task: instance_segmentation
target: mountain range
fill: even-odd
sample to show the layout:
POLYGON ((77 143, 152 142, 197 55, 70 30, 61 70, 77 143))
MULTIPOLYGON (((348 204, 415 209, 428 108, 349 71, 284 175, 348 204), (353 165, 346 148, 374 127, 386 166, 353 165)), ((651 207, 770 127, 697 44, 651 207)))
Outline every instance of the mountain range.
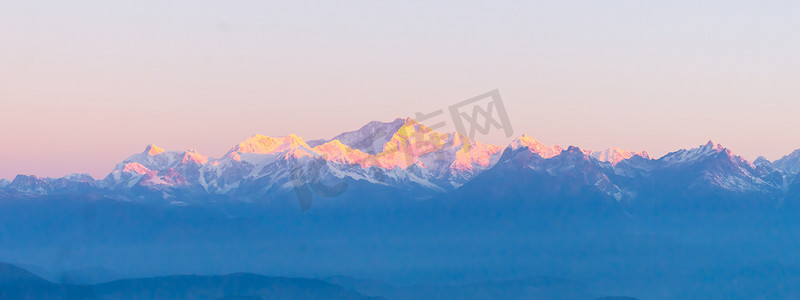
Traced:
POLYGON ((8 196, 23 196, 57 194, 102 193, 131 198, 145 195, 151 201, 158 197, 174 205, 192 205, 192 200, 204 195, 214 195, 252 200, 280 197, 294 190, 301 194, 311 189, 324 196, 334 197, 346 193, 348 185, 371 185, 379 189, 411 191, 418 197, 429 197, 461 188, 483 173, 510 176, 514 172, 529 172, 545 177, 538 183, 550 186, 548 180, 562 181, 576 187, 585 187, 617 201, 647 201, 667 195, 682 194, 755 195, 778 204, 800 192, 797 175, 800 170, 800 149, 772 163, 762 157, 754 162, 747 161, 721 145, 711 142, 693 149, 682 149, 657 158, 650 157, 647 152, 625 151, 617 148, 595 151, 574 147, 548 146, 524 134, 506 146, 492 145, 474 141, 458 133, 440 133, 410 118, 399 118, 390 122, 371 122, 356 130, 343 133, 329 140, 306 141, 295 135, 272 137, 257 134, 234 146, 221 158, 211 158, 192 149, 184 151, 167 151, 155 145, 148 145, 143 152, 134 154, 115 166, 109 175, 99 181, 86 174, 74 174, 61 178, 44 178, 33 175, 19 175, 11 181, 0 181, 0 189, 8 196))
MULTIPOLYGON (((174 274, 235 274, 240 272, 309 278, 343 276, 387 282, 408 290, 339 279, 341 286, 360 286, 363 295, 402 299, 462 297, 469 291, 498 295, 482 299, 509 299, 503 290, 518 290, 520 296, 543 289, 530 287, 530 278, 565 278, 587 284, 595 295, 626 295, 646 299, 753 299, 798 298, 800 259, 795 256, 800 230, 800 150, 773 162, 763 158, 751 162, 714 142, 652 158, 648 153, 615 149, 595 150, 544 144, 524 134, 505 146, 485 144, 456 133, 440 133, 408 117, 386 122, 371 122, 358 129, 323 140, 306 141, 297 136, 275 137, 255 135, 235 145, 221 158, 208 157, 193 150, 171 152, 151 144, 116 165, 106 177, 98 180, 81 173, 55 179, 24 175, 0 182, 0 261, 44 268, 72 279, 90 278, 97 282, 116 280, 121 273, 136 278, 188 279, 174 274), (115 270, 110 272, 77 270, 115 270)), ((572 285, 544 280, 560 292, 572 285)))

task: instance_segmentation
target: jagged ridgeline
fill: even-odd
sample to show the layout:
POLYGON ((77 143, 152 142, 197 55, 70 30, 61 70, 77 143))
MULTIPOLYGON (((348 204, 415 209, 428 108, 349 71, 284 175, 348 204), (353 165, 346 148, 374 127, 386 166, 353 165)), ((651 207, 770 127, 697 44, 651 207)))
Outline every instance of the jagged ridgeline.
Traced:
POLYGON ((545 145, 524 134, 507 146, 491 145, 471 140, 457 133, 443 133, 437 132, 407 117, 389 122, 371 122, 357 130, 341 134, 329 140, 305 141, 299 136, 273 137, 255 135, 234 146, 221 158, 211 158, 191 149, 186 151, 167 151, 154 145, 148 145, 142 153, 135 154, 116 165, 111 173, 100 181, 86 174, 75 174, 60 178, 42 178, 34 176, 19 175, 12 181, 3 181, 0 186, 6 196, 61 195, 89 193, 132 199, 163 200, 172 205, 195 205, 204 198, 227 198, 252 201, 296 196, 297 187, 311 183, 313 192, 331 199, 359 189, 344 188, 348 184, 369 189, 385 189, 413 194, 415 198, 426 198, 458 189, 479 175, 491 169, 487 176, 501 176, 505 172, 518 172, 522 169, 547 177, 537 181, 560 180, 632 204, 637 201, 649 203, 656 199, 678 195, 685 199, 694 196, 757 197, 779 203, 798 194, 795 179, 800 167, 800 150, 772 163, 761 157, 753 163, 712 142, 694 149, 676 151, 656 159, 643 152, 626 151, 615 148, 598 151, 545 145), (326 194, 324 187, 334 187, 341 183, 340 188, 326 194))
MULTIPOLYGON (((492 291, 516 290, 521 292, 544 291, 521 283, 530 278, 563 278, 593 287, 590 296, 627 295, 645 299, 748 299, 791 298, 800 282, 794 253, 799 246, 800 150, 774 162, 761 158, 751 163, 713 141, 692 149, 677 150, 655 159, 646 153, 611 149, 596 151, 574 147, 548 146, 524 134, 506 146, 485 144, 456 133, 439 133, 411 119, 397 119, 390 122, 372 122, 328 140, 306 141, 297 136, 275 137, 255 135, 234 146, 222 157, 212 158, 192 150, 171 152, 152 145, 120 162, 103 180, 77 174, 55 179, 22 175, 0 182, 0 261, 36 266, 56 274, 79 274, 74 270, 98 267, 112 271, 92 274, 125 274, 126 278, 184 274, 228 274, 238 272, 316 278, 339 275, 382 280, 418 288, 400 289, 375 286, 349 282, 359 293, 370 296, 401 295, 390 299, 423 299, 420 289, 436 296, 459 285, 471 288, 478 300, 484 288, 473 283, 509 279, 508 289, 490 283, 492 291), (428 283, 445 284, 447 288, 432 288, 428 283)), ((559 290, 545 299, 579 299, 559 290)))

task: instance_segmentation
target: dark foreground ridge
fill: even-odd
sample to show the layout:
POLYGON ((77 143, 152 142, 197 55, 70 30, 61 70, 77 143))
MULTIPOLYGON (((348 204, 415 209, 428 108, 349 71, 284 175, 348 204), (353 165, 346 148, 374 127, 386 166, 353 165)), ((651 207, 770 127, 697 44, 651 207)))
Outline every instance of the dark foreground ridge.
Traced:
POLYGON ((149 299, 296 299, 339 299, 344 300, 383 299, 379 297, 368 297, 321 280, 264 276, 244 273, 216 276, 185 275, 121 280, 92 285, 72 285, 52 283, 25 270, 10 264, 0 263, 0 299, 149 299))
POLYGON ((183 275, 119 280, 91 285, 77 285, 53 283, 12 264, 0 263, 0 299, 196 299, 236 300, 275 299, 466 299, 561 299, 570 300, 613 299, 636 300, 628 297, 598 297, 583 285, 573 281, 553 278, 536 278, 524 280, 494 281, 461 285, 428 285, 396 286, 376 281, 362 280, 340 276, 321 279, 312 279, 273 277, 244 273, 215 276, 183 275))

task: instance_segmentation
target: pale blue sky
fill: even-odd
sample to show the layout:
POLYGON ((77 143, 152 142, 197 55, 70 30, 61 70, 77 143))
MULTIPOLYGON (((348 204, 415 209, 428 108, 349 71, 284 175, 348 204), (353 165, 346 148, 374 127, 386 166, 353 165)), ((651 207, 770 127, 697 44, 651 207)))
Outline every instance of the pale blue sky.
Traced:
MULTIPOLYGON (((432 111, 496 88, 500 90, 517 136, 524 132, 546 143, 601 149, 611 147, 648 151, 658 156, 680 148, 694 147, 713 139, 751 160, 762 154, 773 160, 800 147, 800 54, 800 5, 794 2, 692 1, 560 1, 412 2, 338 1, 334 3, 238 1, 82 1, 78 3, 22 1, 0 5, 0 166, 0 178, 12 178, 17 173, 57 176, 83 171, 102 178, 115 163, 153 143, 173 151, 194 148, 214 158, 253 133, 278 136, 294 133, 309 139, 328 137, 368 122, 432 111)), ((496 144, 510 141, 498 133, 481 139, 496 144)))

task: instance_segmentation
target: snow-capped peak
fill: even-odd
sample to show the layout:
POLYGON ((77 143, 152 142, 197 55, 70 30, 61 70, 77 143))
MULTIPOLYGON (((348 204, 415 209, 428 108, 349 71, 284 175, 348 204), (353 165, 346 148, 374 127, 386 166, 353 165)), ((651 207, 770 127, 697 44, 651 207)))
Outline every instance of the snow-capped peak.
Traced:
POLYGON ((526 147, 533 153, 535 153, 546 159, 554 157, 558 155, 565 150, 560 145, 549 146, 545 145, 537 140, 529 136, 523 134, 523 135, 511 142, 510 147, 514 150, 526 147))
POLYGON ((138 163, 150 170, 157 170, 159 171, 166 170, 175 166, 180 163, 189 163, 189 162, 202 165, 206 163, 208 158, 198 153, 193 149, 183 152, 166 151, 152 144, 147 146, 143 152, 132 155, 125 160, 114 169, 124 168, 124 165, 131 163, 138 163))
POLYGON ((282 137, 270 137, 258 134, 256 134, 233 147, 229 152, 266 154, 270 154, 287 151, 294 148, 302 148, 311 149, 311 147, 303 141, 303 139, 293 134, 282 137))
POLYGON ((706 144, 692 149, 683 149, 673 152, 667 154, 661 158, 659 160, 668 164, 679 164, 696 161, 722 152, 727 152, 733 157, 732 153, 721 145, 712 141, 708 141, 706 144))
POLYGON ((711 140, 709 140, 703 147, 707 149, 711 149, 716 151, 718 152, 725 149, 723 146, 711 140))
POLYGON ((610 148, 602 151, 598 151, 584 150, 588 155, 593 157, 599 161, 608 162, 613 166, 624 160, 629 159, 635 156, 639 156, 646 159, 650 159, 649 154, 645 151, 637 152, 631 151, 627 151, 617 148, 610 148))
POLYGON ((763 156, 760 156, 752 163, 756 166, 770 166, 773 164, 768 159, 763 156))
POLYGON ((374 155, 382 151, 385 145, 400 128, 408 122, 411 118, 396 118, 395 120, 388 122, 373 121, 368 123, 356 130, 343 133, 336 136, 329 140, 322 140, 314 141, 313 146, 317 146, 333 140, 338 140, 343 144, 353 149, 366 153, 374 155))
POLYGON ((125 164, 124 165, 122 169, 122 172, 141 174, 139 175, 145 174, 151 171, 146 167, 141 164, 136 162, 134 162, 125 164))
POLYGON ((360 164, 366 167, 370 161, 370 155, 356 149, 353 149, 338 140, 334 139, 321 145, 314 147, 313 150, 322 155, 323 158, 329 161, 348 164, 360 164))
POLYGON ((791 174, 795 174, 800 173, 800 148, 791 153, 773 162, 773 165, 777 168, 787 173, 791 174))
POLYGON ((191 162, 197 164, 202 165, 208 162, 208 157, 203 155, 199 153, 194 149, 190 149, 185 152, 184 153, 181 159, 181 163, 185 164, 191 162))
POLYGON ((145 153, 151 156, 154 156, 162 153, 166 151, 165 150, 153 144, 148 144, 150 145, 147 145, 144 152, 142 153, 145 153))
MULTIPOLYGON (((494 164, 497 160, 502 149, 500 146, 482 143, 478 142, 470 143, 468 138, 464 137, 467 147, 459 147, 454 160, 450 167, 453 171, 464 172, 472 172, 476 167, 481 168, 487 168, 494 164)), ((457 142, 459 137, 463 137, 462 135, 456 134, 457 142)))
MULTIPOLYGON (((113 186, 124 186, 131 187, 137 184, 142 184, 141 180, 147 180, 151 183, 158 180, 164 180, 164 182, 175 182, 168 177, 175 177, 178 172, 182 174, 186 172, 197 173, 199 169, 208 162, 208 157, 200 154, 196 150, 192 149, 183 152, 175 151, 167 151, 152 144, 147 146, 143 152, 134 154, 115 166, 109 175, 103 180, 103 184, 113 186)), ((197 178, 199 175, 187 175, 191 178, 197 178)))
POLYGON ((71 173, 71 174, 64 176, 63 179, 73 182, 94 182, 95 180, 91 175, 84 173, 71 173))
POLYGON ((397 167, 406 168, 419 162, 419 158, 423 155, 441 150, 443 146, 447 143, 451 134, 438 132, 410 118, 406 119, 398 119, 404 121, 404 124, 400 127, 397 130, 385 144, 382 151, 376 155, 376 164, 384 168, 389 169, 397 167))
MULTIPOLYGON (((309 144, 296 135, 273 137, 256 134, 235 145, 221 158, 210 159, 191 149, 181 152, 167 151, 152 144, 118 164, 105 180, 93 183, 91 177, 81 175, 67 176, 58 182, 84 181, 103 188, 131 188, 137 186, 151 188, 177 189, 181 186, 202 189, 210 193, 261 192, 279 188, 290 188, 298 178, 312 180, 336 180, 346 178, 381 184, 411 184, 437 189, 455 188, 471 180, 483 171, 497 166, 500 156, 509 157, 501 162, 501 167, 508 163, 533 169, 540 168, 553 176, 576 168, 596 173, 611 172, 628 177, 658 174, 658 168, 701 170, 704 178, 718 186, 734 190, 752 190, 765 184, 764 174, 774 172, 775 168, 759 168, 712 141, 692 149, 685 149, 670 153, 654 162, 646 152, 625 151, 618 148, 611 148, 601 151, 583 150, 573 146, 566 149, 558 145, 546 145, 528 135, 521 135, 507 146, 513 151, 501 151, 507 147, 478 143, 458 133, 441 133, 410 118, 398 118, 390 122, 370 122, 357 130, 343 133, 330 140, 319 140, 309 144), (643 157, 621 164, 616 164, 636 156, 643 157)), ((775 162, 776 167, 792 173, 800 173, 800 149, 775 162)), ((34 177, 15 180, 18 186, 26 181, 39 186, 48 183, 34 177)), ((592 182, 610 182, 609 178, 597 175, 592 182)), ((769 164, 761 157, 757 162, 759 166, 769 164)), ((610 184, 609 189, 616 195, 619 189, 610 184)), ((781 185, 777 181, 768 183, 774 186, 781 185)))

